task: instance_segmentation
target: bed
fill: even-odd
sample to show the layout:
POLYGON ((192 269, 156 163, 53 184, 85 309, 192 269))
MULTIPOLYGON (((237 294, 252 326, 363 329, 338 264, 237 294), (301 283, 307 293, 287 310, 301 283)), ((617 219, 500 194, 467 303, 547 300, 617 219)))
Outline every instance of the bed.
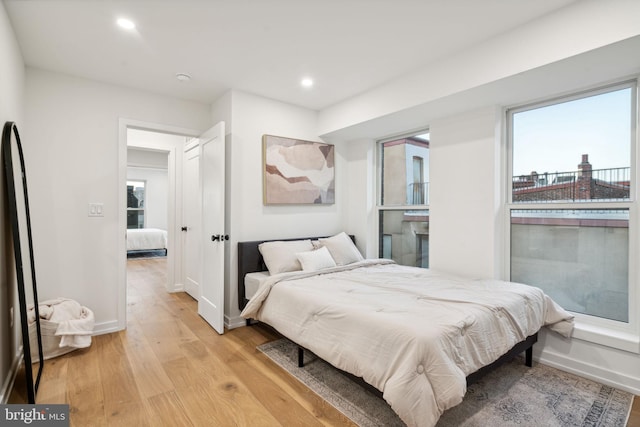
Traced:
POLYGON ((469 280, 425 269, 402 266, 383 259, 363 259, 347 235, 342 233, 329 238, 258 242, 242 242, 238 243, 239 303, 244 318, 258 320, 271 326, 284 336, 340 369, 358 377, 382 392, 383 397, 408 426, 433 426, 445 410, 460 403, 466 392, 467 381, 507 357, 526 351, 526 363, 531 366, 532 348, 540 328, 546 326, 566 337, 570 336, 573 326, 573 316, 558 306, 538 288, 496 280, 469 280), (304 257, 324 249, 324 259, 327 251, 334 261, 304 261, 304 257), (289 252, 274 263, 272 254, 264 249, 276 244, 275 251, 289 252), (248 273, 259 284, 248 291, 244 279, 248 273), (298 270, 293 266, 292 256, 299 261, 298 270))
POLYGON ((167 255, 167 231, 165 230, 154 228, 144 228, 142 229, 127 229, 127 252, 138 251, 143 251, 164 250, 167 255))

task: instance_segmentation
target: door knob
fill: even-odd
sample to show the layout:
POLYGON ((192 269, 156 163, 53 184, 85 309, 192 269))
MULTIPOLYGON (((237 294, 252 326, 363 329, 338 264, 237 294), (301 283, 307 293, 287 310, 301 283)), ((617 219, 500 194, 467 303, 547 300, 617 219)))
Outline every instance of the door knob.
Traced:
POLYGON ((220 241, 229 240, 229 235, 215 234, 217 235, 212 235, 211 238, 212 241, 220 241))
POLYGON ((181 231, 186 232, 188 229, 188 227, 184 226, 182 228, 181 226, 181 231))

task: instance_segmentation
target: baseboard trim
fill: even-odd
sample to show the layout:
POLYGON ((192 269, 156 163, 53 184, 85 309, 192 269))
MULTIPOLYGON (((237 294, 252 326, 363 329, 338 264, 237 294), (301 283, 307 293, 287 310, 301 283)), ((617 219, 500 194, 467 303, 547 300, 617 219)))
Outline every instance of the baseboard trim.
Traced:
POLYGON ((15 382, 19 368, 23 361, 23 353, 22 348, 18 352, 12 363, 11 367, 5 380, 0 391, 0 404, 6 404, 9 398, 15 382))
POLYGON ((243 318, 239 316, 230 317, 226 315, 225 316, 225 325, 227 329, 231 330, 239 327, 246 326, 246 319, 243 318))
POLYGON ((606 369, 597 366, 572 359, 559 354, 543 350, 538 356, 538 361, 543 364, 567 372, 613 387, 626 391, 635 395, 640 395, 640 378, 632 377, 627 374, 606 369))
POLYGON ((185 292, 185 288, 183 284, 176 284, 172 287, 174 288, 168 292, 172 293, 181 292, 185 292))
POLYGON ((104 322, 100 323, 96 323, 94 326, 93 335, 99 335, 117 332, 125 328, 120 327, 118 321, 115 320, 113 321, 104 322))

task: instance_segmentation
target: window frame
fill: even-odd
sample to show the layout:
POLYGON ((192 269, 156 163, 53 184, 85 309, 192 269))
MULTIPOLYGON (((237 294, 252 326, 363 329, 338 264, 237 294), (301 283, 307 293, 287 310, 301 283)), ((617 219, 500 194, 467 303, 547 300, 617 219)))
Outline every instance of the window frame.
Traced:
POLYGON ((540 210, 545 209, 560 210, 629 209, 628 288, 629 318, 627 323, 579 313, 572 313, 575 317, 575 328, 572 337, 606 346, 640 354, 640 319, 638 311, 640 310, 640 270, 632 260, 640 259, 640 223, 638 193, 638 173, 637 168, 640 163, 638 158, 639 128, 639 102, 638 98, 640 79, 636 77, 593 87, 559 96, 509 107, 504 110, 505 129, 505 184, 504 235, 505 239, 504 274, 508 280, 511 276, 511 211, 516 210, 540 210), (525 111, 606 93, 630 87, 632 99, 631 108, 630 174, 631 186, 628 200, 599 200, 571 202, 540 201, 530 202, 513 202, 513 115, 525 111))
MULTIPOLYGON (((416 135, 420 135, 430 133, 429 127, 425 126, 414 131, 401 133, 396 135, 375 141, 376 147, 375 151, 376 163, 375 173, 376 175, 376 187, 375 192, 376 196, 375 211, 375 227, 376 233, 375 238, 376 244, 375 248, 376 254, 381 255, 383 235, 380 228, 381 225, 380 220, 382 212, 387 211, 402 211, 423 210, 430 211, 429 204, 430 197, 427 197, 427 203, 418 205, 408 205, 405 200, 404 204, 385 205, 382 203, 383 189, 383 146, 385 143, 405 138, 415 137, 416 135)), ((422 158, 424 169, 424 158, 422 158)), ((429 155, 429 162, 432 156, 429 155)))

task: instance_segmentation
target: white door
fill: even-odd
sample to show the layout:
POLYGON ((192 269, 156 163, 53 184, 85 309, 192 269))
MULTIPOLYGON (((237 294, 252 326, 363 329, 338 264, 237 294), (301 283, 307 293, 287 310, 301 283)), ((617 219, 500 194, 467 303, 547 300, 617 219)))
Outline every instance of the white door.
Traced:
POLYGON ((203 231, 204 239, 202 249, 203 256, 201 290, 201 296, 199 300, 198 309, 199 314, 220 334, 224 334, 224 256, 228 238, 225 232, 225 131, 224 122, 220 122, 200 137, 201 155, 201 165, 200 172, 202 187, 202 201, 203 231))
POLYGON ((182 230, 184 250, 182 260, 184 276, 183 282, 185 291, 195 299, 199 301, 200 295, 201 267, 202 225, 202 206, 200 194, 200 147, 198 139, 193 139, 185 146, 183 176, 183 221, 182 230))
POLYGON ((185 290, 198 299, 198 313, 221 335, 224 331, 224 256, 226 243, 228 238, 225 233, 225 133, 224 122, 220 122, 185 147, 184 194, 184 217, 193 219, 199 226, 186 224, 184 261, 185 269, 185 290), (197 291, 196 295, 191 294, 188 289, 192 285, 197 291))

